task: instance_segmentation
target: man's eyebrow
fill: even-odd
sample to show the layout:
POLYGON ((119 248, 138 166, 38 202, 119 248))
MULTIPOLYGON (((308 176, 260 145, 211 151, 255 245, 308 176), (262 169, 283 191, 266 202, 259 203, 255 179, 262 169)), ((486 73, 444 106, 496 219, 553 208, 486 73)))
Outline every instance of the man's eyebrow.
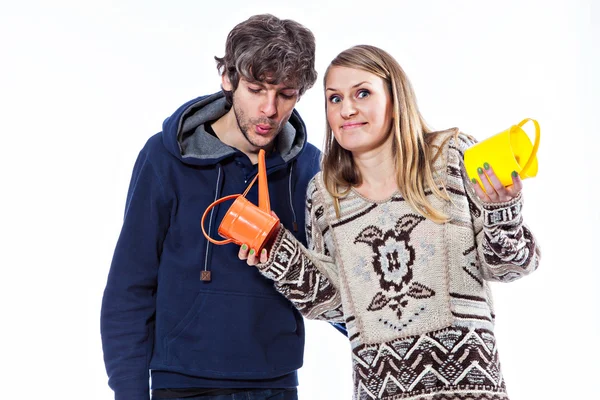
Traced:
MULTIPOLYGON (((371 85, 371 83, 367 81, 363 81, 361 82, 356 84, 351 87, 354 88, 355 88, 360 86, 364 84, 368 84, 371 85)), ((326 91, 337 91, 337 89, 333 88, 326 88, 326 91)))
MULTIPOLYGON (((277 85, 275 84, 259 80, 250 80, 246 79, 247 84, 252 84, 258 86, 262 88, 266 88, 266 85, 277 85)), ((276 90, 281 91, 290 90, 299 91, 300 89, 301 88, 291 86, 285 86, 276 90)))
POLYGON ((259 86, 263 87, 265 86, 263 82, 261 81, 255 80, 249 81, 251 80, 246 80, 247 84, 250 84, 259 86))

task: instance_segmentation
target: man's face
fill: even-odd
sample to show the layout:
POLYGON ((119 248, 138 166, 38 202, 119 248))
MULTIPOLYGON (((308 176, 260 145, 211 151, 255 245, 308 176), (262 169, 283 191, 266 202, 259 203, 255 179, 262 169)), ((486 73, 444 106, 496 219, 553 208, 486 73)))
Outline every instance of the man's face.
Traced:
MULTIPOLYGON (((299 98, 299 90, 282 83, 276 85, 267 83, 263 81, 251 81, 241 78, 238 87, 233 93, 233 109, 239 129, 250 144, 257 148, 264 148, 269 147, 288 120, 299 98)), ((225 73, 222 81, 224 90, 232 91, 233 88, 225 73)))

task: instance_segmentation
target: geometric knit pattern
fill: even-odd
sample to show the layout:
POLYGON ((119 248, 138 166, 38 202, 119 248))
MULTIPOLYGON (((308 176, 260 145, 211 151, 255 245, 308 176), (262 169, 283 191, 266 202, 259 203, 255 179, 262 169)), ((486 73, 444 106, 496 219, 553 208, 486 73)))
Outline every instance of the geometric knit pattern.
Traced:
POLYGON ((521 194, 507 203, 484 204, 478 199, 464 171, 463 160, 464 150, 474 143, 466 136, 447 132, 438 135, 435 143, 441 150, 433 166, 434 176, 449 196, 451 201, 441 200, 429 193, 428 198, 432 205, 450 217, 449 223, 437 224, 415 212, 399 192, 384 201, 371 201, 352 189, 340 201, 340 216, 336 215, 332 199, 326 190, 320 172, 310 182, 307 194, 306 227, 308 249, 303 246, 286 229, 281 229, 274 243, 267 262, 257 265, 262 274, 273 280, 277 290, 290 300, 306 318, 346 323, 353 356, 354 399, 465 400, 508 400, 493 332, 495 315, 488 281, 509 282, 531 273, 538 267, 541 254, 534 237, 523 221, 521 194))
POLYGON ((493 333, 485 330, 475 330, 466 328, 454 327, 418 336, 410 337, 376 345, 362 345, 354 349, 355 373, 359 375, 357 392, 359 399, 377 399, 382 398, 391 399, 422 398, 433 393, 440 395, 445 392, 455 396, 461 393, 467 394, 480 391, 495 392, 496 398, 506 399, 505 386, 500 370, 493 333))

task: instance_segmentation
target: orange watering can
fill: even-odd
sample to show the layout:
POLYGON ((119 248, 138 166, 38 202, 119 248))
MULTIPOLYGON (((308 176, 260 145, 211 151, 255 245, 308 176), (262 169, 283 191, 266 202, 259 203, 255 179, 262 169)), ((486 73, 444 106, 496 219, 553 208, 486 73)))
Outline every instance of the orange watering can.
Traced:
POLYGON ((202 217, 201 226, 204 235, 212 244, 221 245, 233 242, 239 245, 246 244, 258 254, 277 229, 279 225, 279 219, 271 214, 265 160, 265 152, 261 149, 258 155, 258 173, 246 189, 244 193, 226 196, 212 203, 205 211, 202 217), (225 240, 218 241, 210 237, 204 227, 205 218, 213 207, 221 203, 233 199, 235 199, 218 228, 218 232, 225 240), (244 198, 258 177, 259 203, 258 207, 244 198))
POLYGON ((466 150, 464 156, 465 169, 470 179, 475 178, 480 185, 482 183, 476 169, 483 166, 485 162, 489 163, 502 184, 506 186, 512 185, 512 172, 516 171, 522 179, 536 176, 538 171, 537 153, 540 139, 540 127, 536 120, 527 118, 508 129, 476 144, 466 150), (521 127, 531 120, 535 127, 535 142, 532 144, 528 136, 521 127))

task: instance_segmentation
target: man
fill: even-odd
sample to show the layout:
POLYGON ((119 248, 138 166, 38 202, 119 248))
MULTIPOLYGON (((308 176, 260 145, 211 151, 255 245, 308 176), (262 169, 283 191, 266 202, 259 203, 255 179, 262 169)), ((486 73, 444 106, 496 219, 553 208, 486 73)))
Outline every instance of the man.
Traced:
MULTIPOLYGON (((222 79, 222 92, 188 101, 163 123, 163 130, 149 139, 136 161, 127 198, 124 222, 114 255, 102 303, 101 328, 106 367, 116 400, 149 400, 149 370, 152 383, 152 399, 194 398, 203 399, 297 399, 297 370, 303 364, 304 328, 302 317, 290 303, 275 291, 271 282, 236 257, 239 247, 233 244, 218 246, 210 244, 202 234, 200 223, 203 212, 211 202, 226 195, 242 193, 257 172, 258 149, 265 149, 271 206, 283 223, 305 244, 304 215, 306 187, 319 168, 320 153, 307 139, 305 125, 294 108, 301 96, 316 81, 314 36, 308 29, 291 20, 281 20, 271 15, 256 15, 238 25, 228 35, 224 58, 215 57, 222 79)), ((205 225, 211 236, 217 238, 217 228, 230 205, 225 203, 210 212, 205 225)), ((256 184, 246 197, 256 205, 258 194, 256 184)))

